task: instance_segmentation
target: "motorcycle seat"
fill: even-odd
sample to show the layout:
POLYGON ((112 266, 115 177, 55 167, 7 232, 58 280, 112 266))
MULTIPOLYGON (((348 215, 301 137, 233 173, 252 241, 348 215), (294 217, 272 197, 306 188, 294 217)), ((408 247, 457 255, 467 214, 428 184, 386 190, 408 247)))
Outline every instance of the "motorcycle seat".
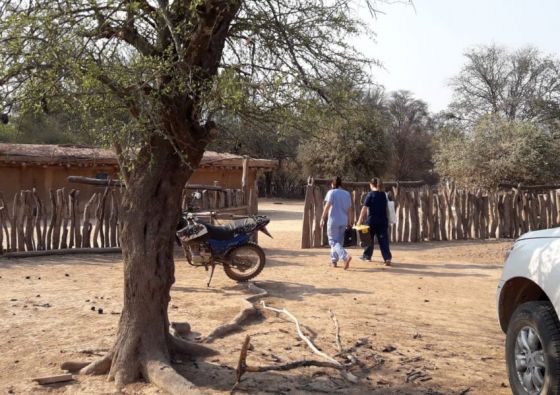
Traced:
POLYGON ((251 218, 245 218, 243 219, 235 220, 227 224, 219 226, 205 224, 208 231, 208 238, 216 240, 227 240, 232 238, 239 234, 248 233, 252 232, 256 227, 256 223, 255 219, 251 218))
POLYGON ((208 231, 207 237, 211 239, 218 240, 227 240, 232 239, 235 235, 234 230, 227 225, 223 226, 216 226, 208 224, 204 224, 208 231))

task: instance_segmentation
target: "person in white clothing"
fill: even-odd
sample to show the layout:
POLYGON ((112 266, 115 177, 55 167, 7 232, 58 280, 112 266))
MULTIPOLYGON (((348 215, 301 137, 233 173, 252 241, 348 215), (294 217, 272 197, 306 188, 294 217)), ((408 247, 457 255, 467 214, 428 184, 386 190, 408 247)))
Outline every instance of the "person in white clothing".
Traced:
POLYGON ((344 234, 347 227, 352 226, 353 216, 352 200, 349 192, 341 188, 342 179, 338 176, 332 179, 331 185, 332 189, 329 190, 325 198, 325 204, 321 219, 321 229, 326 223, 327 227, 327 234, 331 251, 330 257, 332 266, 336 267, 339 260, 343 261, 345 270, 347 269, 352 258, 343 247, 344 238, 344 234))

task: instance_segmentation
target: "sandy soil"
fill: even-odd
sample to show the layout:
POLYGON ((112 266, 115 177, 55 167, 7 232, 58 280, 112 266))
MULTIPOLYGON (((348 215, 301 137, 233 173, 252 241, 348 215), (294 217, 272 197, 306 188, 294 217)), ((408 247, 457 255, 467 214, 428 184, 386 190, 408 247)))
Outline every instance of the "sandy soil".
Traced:
MULTIPOLYGON (((350 384, 330 369, 305 368, 287 372, 248 373, 238 389, 242 393, 265 393, 482 394, 509 394, 503 355, 504 336, 498 326, 495 310, 495 292, 504 253, 511 241, 447 242, 393 245, 394 267, 383 267, 378 250, 374 254, 374 262, 366 263, 355 259, 348 271, 328 267, 328 251, 324 249, 299 250, 302 203, 269 201, 261 203, 261 211, 273 218, 270 229, 275 239, 260 238, 268 258, 266 268, 256 281, 259 286, 269 291, 268 304, 280 308, 285 307, 298 317, 318 346, 329 355, 335 355, 334 326, 327 311, 332 310, 340 323, 342 343, 364 364, 353 372, 362 379, 358 385, 350 384), (423 372, 427 381, 406 382, 407 373, 414 369, 423 372)), ((115 335, 121 307, 122 264, 118 255, 34 258, 0 261, 0 392, 5 393, 115 394, 114 386, 103 377, 77 377, 75 381, 64 385, 39 386, 31 381, 33 377, 60 373, 59 363, 69 360, 91 360, 110 347, 115 335)), ((228 393, 235 380, 235 368, 242 340, 249 333, 252 337, 253 350, 249 352, 248 363, 254 365, 282 363, 304 358, 317 359, 297 337, 294 325, 282 317, 273 315, 253 322, 243 331, 212 343, 221 354, 206 360, 177 361, 176 368, 189 379, 211 393, 228 393)), ((211 288, 205 288, 205 270, 191 268, 179 257, 170 310, 171 321, 189 321, 195 333, 204 334, 237 314, 243 289, 217 270, 211 288)), ((162 392, 148 384, 139 383, 124 388, 126 394, 153 394, 162 392)), ((356 248, 351 253, 357 258, 361 252, 356 248)))

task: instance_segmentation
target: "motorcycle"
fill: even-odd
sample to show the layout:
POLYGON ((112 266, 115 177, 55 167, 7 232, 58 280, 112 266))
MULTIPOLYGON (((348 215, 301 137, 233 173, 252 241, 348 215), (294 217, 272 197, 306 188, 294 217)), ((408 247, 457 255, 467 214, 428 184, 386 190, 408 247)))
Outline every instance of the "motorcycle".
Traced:
POLYGON ((191 212, 185 211, 181 217, 176 232, 177 240, 184 250, 187 261, 191 266, 199 267, 204 266, 206 271, 210 270, 207 286, 210 286, 216 264, 221 264, 226 275, 233 280, 240 282, 247 281, 257 276, 264 269, 266 257, 263 249, 257 244, 251 241, 252 235, 256 232, 262 232, 272 238, 266 227, 271 220, 266 216, 258 215, 233 221, 221 226, 212 225, 201 221, 191 212))

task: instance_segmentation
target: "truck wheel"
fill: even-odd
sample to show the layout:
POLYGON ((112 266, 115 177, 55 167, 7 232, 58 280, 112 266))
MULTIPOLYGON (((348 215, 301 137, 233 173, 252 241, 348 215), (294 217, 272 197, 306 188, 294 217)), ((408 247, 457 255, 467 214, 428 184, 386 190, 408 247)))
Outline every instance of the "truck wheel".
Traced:
POLYGON ((560 325, 555 311, 550 302, 537 301, 522 304, 515 310, 508 326, 506 338, 506 360, 509 379, 513 395, 560 395, 560 325))

